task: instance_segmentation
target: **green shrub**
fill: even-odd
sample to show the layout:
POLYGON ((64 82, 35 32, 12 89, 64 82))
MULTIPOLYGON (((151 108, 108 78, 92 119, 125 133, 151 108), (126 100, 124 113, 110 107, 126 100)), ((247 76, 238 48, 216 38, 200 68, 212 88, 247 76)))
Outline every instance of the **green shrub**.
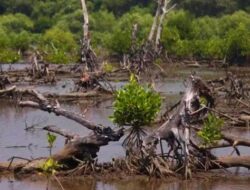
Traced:
POLYGON ((17 53, 18 52, 10 49, 0 49, 0 63, 14 63, 18 61, 19 59, 20 61, 20 55, 17 53))
POLYGON ((96 12, 90 15, 90 30, 92 30, 102 32, 112 32, 116 24, 116 19, 113 13, 106 10, 102 10, 97 12, 96 12))
POLYGON ((233 29, 231 29, 228 33, 226 37, 226 43, 227 51, 226 53, 228 58, 232 60, 245 56, 250 55, 250 33, 249 28, 247 28, 244 24, 240 24, 237 28, 233 29))
POLYGON ((136 45, 139 46, 147 39, 153 19, 152 15, 148 13, 144 13, 143 11, 138 11, 140 12, 129 12, 125 14, 119 19, 118 23, 115 28, 113 33, 112 34, 109 44, 109 48, 114 52, 119 54, 128 53, 131 47, 131 41, 132 25, 136 23, 138 24, 137 38, 136 45))
POLYGON ((166 27, 175 28, 177 29, 180 37, 180 39, 191 39, 192 37, 192 26, 193 16, 189 13, 185 11, 181 10, 179 11, 175 11, 168 15, 166 22, 167 22, 166 27))
POLYGON ((34 32, 39 33, 41 33, 52 27, 52 26, 54 23, 53 19, 52 19, 48 17, 43 16, 41 17, 40 17, 35 21, 34 26, 34 32))
POLYGON ((10 45, 10 40, 8 34, 7 33, 5 29, 4 31, 4 29, 0 27, 0 48, 8 48, 10 45))
POLYGON ((203 140, 203 143, 205 146, 214 144, 215 143, 219 140, 221 139, 221 127, 223 126, 224 122, 223 120, 217 117, 213 114, 209 114, 207 118, 204 122, 204 125, 202 129, 197 133, 199 137, 203 140))
POLYGON ((76 54, 78 53, 77 45, 75 41, 74 37, 72 33, 68 31, 64 31, 56 27, 53 28, 49 30, 47 30, 43 37, 43 45, 39 48, 43 50, 48 53, 47 54, 44 59, 51 63, 63 63, 63 64, 71 62, 75 62, 76 58, 76 54))
POLYGON ((17 34, 13 33, 9 35, 9 36, 11 40, 11 46, 13 49, 20 50, 23 52, 23 51, 28 50, 32 40, 32 34, 27 32, 28 31, 22 31, 22 32, 17 34))
POLYGON ((2 27, 6 29, 6 30, 10 32, 14 32, 16 33, 20 32, 24 30, 32 30, 33 28, 33 24, 32 20, 25 15, 18 13, 14 15, 12 14, 4 15, 0 16, 0 27, 2 27))
POLYGON ((106 62, 103 62, 102 67, 103 71, 107 73, 110 72, 112 72, 113 71, 115 67, 110 63, 106 62))
POLYGON ((145 88, 140 85, 135 78, 133 74, 130 78, 130 82, 121 89, 117 91, 114 104, 114 112, 111 117, 112 121, 120 126, 128 126, 139 127, 143 126, 148 125, 155 119, 157 114, 160 110, 161 102, 161 98, 159 94, 155 92, 149 87, 145 88))
POLYGON ((43 58, 50 63, 57 64, 66 64, 72 61, 73 61, 72 57, 63 51, 53 51, 49 53, 43 58))
POLYGON ((225 41, 224 39, 221 39, 217 37, 213 38, 212 38, 207 41, 208 42, 203 44, 205 44, 205 50, 204 55, 205 53, 206 57, 211 58, 223 59, 225 55, 226 50, 225 41))
POLYGON ((51 48, 54 48, 62 50, 69 52, 72 52, 76 50, 77 45, 75 41, 74 37, 72 33, 68 31, 63 31, 62 29, 55 27, 54 28, 47 30, 43 37, 43 40, 46 45, 51 48))

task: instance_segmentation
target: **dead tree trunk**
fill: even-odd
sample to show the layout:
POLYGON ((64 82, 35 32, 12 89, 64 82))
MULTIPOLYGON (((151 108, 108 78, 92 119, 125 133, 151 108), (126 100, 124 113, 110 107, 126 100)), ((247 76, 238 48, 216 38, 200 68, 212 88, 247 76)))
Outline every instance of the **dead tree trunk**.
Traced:
POLYGON ((162 11, 161 15, 159 19, 159 23, 157 29, 155 41, 154 50, 157 54, 160 54, 161 52, 161 48, 160 39, 162 32, 162 27, 164 19, 166 14, 172 10, 174 7, 175 9, 176 4, 175 3, 172 7, 171 6, 168 10, 167 7, 170 2, 170 0, 164 0, 164 5, 163 3, 162 8, 161 12, 162 11))
POLYGON ((91 48, 90 42, 91 40, 89 29, 89 20, 87 8, 85 0, 81 0, 82 11, 84 20, 83 27, 83 37, 81 41, 81 63, 85 65, 85 70, 88 71, 92 72, 96 70, 97 68, 97 58, 95 53, 91 48))
MULTIPOLYGON (((211 94, 211 91, 207 85, 199 78, 192 76, 188 79, 186 91, 177 109, 169 119, 158 129, 154 133, 150 135, 145 139, 143 143, 143 147, 148 151, 154 152, 150 149, 155 148, 151 145, 160 142, 161 148, 163 150, 162 145, 161 141, 164 140, 169 144, 170 148, 169 152, 166 154, 168 158, 172 152, 173 156, 176 160, 176 168, 183 167, 185 172, 185 177, 187 178, 191 176, 190 165, 190 158, 191 154, 190 149, 190 134, 191 136, 190 126, 196 124, 203 119, 208 111, 207 107, 212 107, 214 103, 214 100, 211 94), (206 105, 200 105, 199 97, 205 98, 207 103, 206 105)), ((162 156, 163 152, 162 150, 162 156)))
MULTIPOLYGON (((139 74, 146 71, 147 69, 154 61, 160 54, 162 47, 160 43, 160 39, 162 31, 162 27, 164 19, 166 14, 175 7, 175 4, 168 9, 167 8, 170 2, 170 0, 157 0, 157 4, 158 4, 156 12, 152 26, 148 37, 146 42, 140 47, 135 50, 134 47, 135 42, 132 42, 131 52, 130 55, 125 55, 124 58, 123 63, 125 67, 134 72, 137 74, 139 74)), ((134 33, 134 28, 132 31, 132 36, 133 36, 132 40, 136 40, 133 33, 134 33)))
POLYGON ((148 37, 148 41, 151 42, 152 42, 155 34, 156 28, 157 30, 157 25, 161 10, 162 4, 162 0, 157 0, 157 9, 155 14, 153 23, 151 27, 151 29, 148 37))
MULTIPOLYGON (((185 167, 185 173, 187 178, 191 174, 190 165, 197 166, 192 169, 201 168, 205 170, 227 167, 241 166, 249 168, 249 160, 250 156, 240 156, 241 154, 237 146, 245 146, 250 147, 250 142, 248 139, 234 136, 223 133, 221 135, 221 140, 213 145, 204 147, 199 145, 200 142, 197 136, 197 131, 202 129, 203 122, 209 112, 213 111, 215 113, 221 116, 222 114, 217 111, 213 108, 214 104, 214 92, 199 78, 191 76, 187 84, 186 91, 176 110, 161 127, 144 139, 143 144, 143 149, 147 152, 154 154, 154 150, 156 149, 156 144, 160 143, 163 157, 175 160, 175 164, 174 169, 185 167), (226 147, 233 147, 239 157, 226 156, 222 157, 218 157, 212 154, 209 150, 216 148, 223 148, 226 147), (161 140, 166 140, 170 148, 166 154, 164 155, 161 140), (201 104, 201 99, 206 99, 206 105, 201 104)), ((231 119, 228 115, 227 119, 231 119)), ((249 107, 244 104, 245 107, 249 107)))

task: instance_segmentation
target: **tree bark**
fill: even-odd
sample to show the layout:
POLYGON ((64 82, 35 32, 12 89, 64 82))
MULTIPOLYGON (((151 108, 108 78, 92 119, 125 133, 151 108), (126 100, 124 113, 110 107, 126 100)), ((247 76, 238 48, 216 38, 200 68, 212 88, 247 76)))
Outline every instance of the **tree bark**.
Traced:
POLYGON ((81 63, 85 64, 85 70, 93 72, 94 71, 97 69, 97 59, 96 55, 92 49, 91 48, 90 43, 91 37, 90 39, 89 26, 89 18, 86 4, 85 0, 81 0, 82 10, 84 20, 83 27, 83 37, 81 41, 81 63))
POLYGON ((224 157, 218 157, 215 161, 214 159, 212 163, 209 167, 209 169, 221 169, 221 167, 225 168, 234 167, 243 167, 250 168, 250 156, 239 156, 235 157, 231 156, 226 156, 224 157))
POLYGON ((170 0, 164 0, 164 5, 162 7, 162 14, 161 14, 157 28, 155 43, 155 52, 159 52, 160 51, 159 47, 160 49, 160 40, 162 31, 162 27, 165 16, 168 12, 175 8, 176 4, 175 3, 172 7, 171 6, 168 10, 167 7, 170 2, 170 0))
POLYGON ((148 41, 151 42, 152 42, 155 35, 155 32, 156 30, 159 17, 161 11, 162 3, 163 0, 157 0, 157 8, 154 19, 153 24, 152 24, 150 32, 148 37, 148 41))
POLYGON ((88 50, 90 46, 89 31, 89 19, 86 5, 85 0, 81 0, 82 10, 84 20, 83 29, 83 42, 84 44, 87 48, 88 50))

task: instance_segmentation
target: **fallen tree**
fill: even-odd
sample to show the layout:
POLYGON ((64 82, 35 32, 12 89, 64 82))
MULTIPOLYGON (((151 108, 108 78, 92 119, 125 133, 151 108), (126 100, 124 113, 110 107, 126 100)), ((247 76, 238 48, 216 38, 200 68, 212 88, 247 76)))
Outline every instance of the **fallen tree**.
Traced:
MULTIPOLYGON (((25 93, 33 97, 34 101, 29 100, 27 101, 20 101, 19 104, 22 107, 29 107, 42 110, 47 112, 56 114, 58 116, 63 116, 69 119, 73 120, 92 131, 92 132, 89 136, 83 137, 76 135, 68 134, 64 132, 57 128, 46 127, 43 129, 65 136, 68 140, 68 142, 62 150, 55 154, 51 156, 53 159, 63 166, 63 168, 68 170, 76 167, 80 162, 76 160, 90 160, 94 159, 97 155, 96 154, 99 150, 100 146, 106 145, 111 141, 118 141, 123 135, 123 128, 115 131, 109 127, 105 127, 97 125, 92 122, 87 120, 80 114, 68 111, 60 107, 59 103, 57 101, 51 105, 50 101, 41 94, 34 90, 25 90, 25 93)), ((18 165, 15 170, 22 173, 26 173, 33 172, 41 170, 41 163, 45 161, 48 158, 43 158, 39 159, 35 159, 24 164, 18 165)), ((24 91, 20 92, 24 94, 24 91)))

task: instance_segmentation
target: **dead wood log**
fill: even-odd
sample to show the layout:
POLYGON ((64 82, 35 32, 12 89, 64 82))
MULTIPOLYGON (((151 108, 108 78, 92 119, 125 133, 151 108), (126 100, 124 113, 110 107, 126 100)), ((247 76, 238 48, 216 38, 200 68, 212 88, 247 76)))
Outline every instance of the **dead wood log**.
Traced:
POLYGON ((44 102, 39 103, 32 101, 22 101, 18 104, 22 107, 29 107, 42 110, 50 113, 54 113, 58 116, 60 116, 60 115, 72 120, 73 120, 87 128, 91 130, 96 130, 97 126, 97 125, 83 118, 84 117, 80 114, 76 114, 78 113, 71 112, 59 107, 60 106, 56 106, 49 104, 48 104, 44 102))
MULTIPOLYGON (((75 159, 82 160, 90 160, 96 157, 101 145, 102 146, 107 145, 111 141, 117 141, 124 135, 123 128, 115 131, 109 127, 103 127, 85 119, 83 115, 68 111, 60 107, 59 103, 56 100, 54 104, 51 104, 49 100, 37 91, 33 90, 22 90, 21 93, 26 93, 33 97, 34 101, 20 101, 19 104, 22 107, 29 107, 42 110, 50 113, 54 113, 59 116, 60 115, 72 120, 91 130, 93 132, 89 135, 84 137, 78 135, 74 135, 64 132, 59 129, 55 128, 47 127, 45 129, 52 132, 62 135, 68 138, 69 140, 62 150, 51 156, 54 160, 63 165, 63 169, 71 169, 77 166, 80 163, 75 159)), ((19 170, 22 172, 30 172, 35 171, 41 169, 41 163, 47 160, 43 158, 36 160, 32 161, 19 170)))
POLYGON ((44 130, 57 134, 58 134, 66 138, 68 139, 66 140, 70 140, 78 136, 79 135, 74 134, 64 131, 59 128, 58 128, 55 126, 48 125, 48 126, 43 127, 43 131, 44 130))
POLYGON ((250 168, 250 156, 225 156, 223 157, 216 157, 218 158, 214 160, 213 159, 211 163, 210 161, 209 169, 218 169, 234 167, 243 167, 250 168))
POLYGON ((7 86, 8 85, 12 84, 11 83, 8 77, 6 76, 0 76, 0 90, 5 89, 7 86))
POLYGON ((207 85, 207 84, 198 77, 191 76, 187 81, 186 90, 184 95, 181 101, 178 105, 176 110, 163 125, 143 140, 143 147, 147 152, 151 151, 151 153, 159 141, 161 145, 161 140, 166 140, 169 146, 170 146, 170 150, 167 155, 169 156, 171 151, 173 151, 174 156, 177 160, 177 167, 181 167, 182 164, 185 169, 185 174, 186 178, 191 175, 189 159, 190 159, 190 134, 191 136, 190 126, 194 125, 198 123, 203 120, 206 115, 208 111, 207 107, 209 108, 214 106, 214 100, 211 89, 207 85), (202 105, 199 99, 201 97, 206 99, 206 105, 202 105))
POLYGON ((95 89, 102 90, 110 93, 114 92, 114 90, 112 86, 106 78, 106 74, 105 72, 97 71, 95 72, 83 72, 82 76, 81 76, 80 80, 75 83, 75 91, 79 92, 80 91, 87 91, 95 89))
POLYGON ((10 87, 6 89, 0 90, 0 96, 2 96, 14 91, 16 88, 16 86, 11 86, 13 87, 10 87))
MULTIPOLYGON (((83 92, 61 93, 63 94, 51 93, 47 93, 43 94, 43 96, 49 99, 56 99, 62 101, 76 101, 86 99, 92 97, 103 97, 103 94, 105 98, 109 98, 114 93, 107 89, 101 88, 97 87, 97 88, 83 92)), ((1 90, 0 91, 0 96, 6 98, 17 98, 26 99, 30 97, 32 99, 35 97, 30 94, 32 94, 32 90, 26 89, 17 89, 17 87, 16 86, 12 86, 5 89, 1 90)))
POLYGON ((250 148, 250 140, 245 138, 235 136, 226 134, 222 134, 222 139, 226 140, 228 142, 233 146, 239 146, 237 145, 245 146, 249 146, 250 148))

